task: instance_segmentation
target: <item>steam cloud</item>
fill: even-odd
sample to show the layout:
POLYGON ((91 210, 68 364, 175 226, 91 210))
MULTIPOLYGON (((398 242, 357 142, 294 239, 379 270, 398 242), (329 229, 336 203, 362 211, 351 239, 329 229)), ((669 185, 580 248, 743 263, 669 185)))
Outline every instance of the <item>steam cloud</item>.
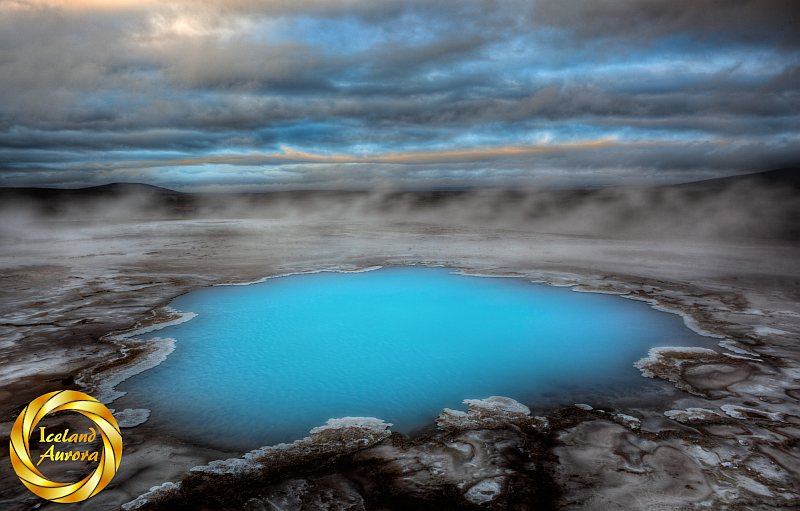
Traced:
POLYGON ((796 221, 800 214, 796 174, 790 170, 674 186, 648 187, 610 187, 595 189, 478 189, 442 192, 381 190, 359 191, 304 191, 257 194, 187 194, 141 185, 116 185, 86 190, 7 193, 2 208, 1 237, 7 239, 38 237, 51 230, 64 231, 74 224, 85 228, 137 221, 211 219, 262 219, 305 228, 339 222, 354 225, 388 226, 417 223, 446 228, 483 226, 531 232, 615 238, 659 239, 676 238, 712 240, 746 238, 795 240, 799 232, 796 221))

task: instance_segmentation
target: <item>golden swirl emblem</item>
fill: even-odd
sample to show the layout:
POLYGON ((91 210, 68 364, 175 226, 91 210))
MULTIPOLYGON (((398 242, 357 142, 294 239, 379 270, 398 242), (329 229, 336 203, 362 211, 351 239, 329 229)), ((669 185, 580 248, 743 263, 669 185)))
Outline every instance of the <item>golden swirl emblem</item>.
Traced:
POLYGON ((18 416, 12 428, 10 444, 10 455, 14 470, 24 485, 35 494, 50 501, 62 503, 71 503, 80 502, 94 496, 106 487, 115 475, 119 467, 122 453, 122 440, 119 426, 107 407, 94 398, 84 393, 70 390, 65 390, 47 393, 33 400, 18 416), (73 411, 81 414, 94 422, 97 426, 103 442, 103 447, 99 460, 99 464, 93 472, 78 482, 68 483, 52 481, 43 476, 31 459, 29 442, 31 434, 39 423, 46 415, 61 411, 73 411))

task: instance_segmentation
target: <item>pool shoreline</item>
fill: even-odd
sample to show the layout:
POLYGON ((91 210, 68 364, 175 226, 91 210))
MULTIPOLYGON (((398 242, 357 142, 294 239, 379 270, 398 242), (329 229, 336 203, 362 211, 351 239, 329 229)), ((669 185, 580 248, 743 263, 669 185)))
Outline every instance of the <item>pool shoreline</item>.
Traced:
MULTIPOLYGON (((99 372, 85 371, 76 378, 76 382, 84 391, 93 392, 104 404, 110 404, 127 394, 117 389, 119 385, 134 376, 156 367, 165 361, 174 350, 175 339, 158 337, 142 338, 142 334, 150 334, 171 326, 190 321, 198 315, 192 311, 179 311, 168 305, 163 305, 150 310, 153 319, 133 328, 109 333, 102 338, 119 346, 120 353, 126 356, 132 348, 138 348, 132 357, 108 370, 99 372)), ((569 289, 574 292, 611 295, 646 303, 654 310, 680 316, 686 327, 701 336, 717 339, 725 339, 721 343, 730 342, 726 336, 701 327, 689 312, 661 305, 656 299, 632 295, 630 291, 624 291, 593 287, 584 283, 541 279, 521 272, 490 272, 462 267, 455 267, 433 263, 370 265, 360 267, 337 267, 280 273, 242 282, 223 282, 186 290, 169 299, 169 303, 197 289, 230 286, 248 286, 283 277, 324 273, 362 273, 387 268, 400 268, 417 267, 446 269, 457 275, 485 278, 500 278, 519 279, 531 283, 569 289)), ((641 359, 634 361, 632 365, 642 372, 642 377, 647 378, 646 370, 638 366, 651 355, 643 355, 641 359)), ((682 347, 665 345, 654 348, 664 351, 681 351, 682 347)), ((429 425, 416 429, 425 430, 435 422, 433 417, 429 425)), ((478 398, 475 396, 464 396, 465 400, 478 398)), ((386 420, 380 417, 370 417, 379 420, 386 420)), ((136 408, 150 412, 148 408, 136 408)), ((328 417, 333 420, 341 417, 328 417)), ((146 419, 137 425, 145 424, 146 419)), ((721 344, 728 351, 732 351, 721 344)))

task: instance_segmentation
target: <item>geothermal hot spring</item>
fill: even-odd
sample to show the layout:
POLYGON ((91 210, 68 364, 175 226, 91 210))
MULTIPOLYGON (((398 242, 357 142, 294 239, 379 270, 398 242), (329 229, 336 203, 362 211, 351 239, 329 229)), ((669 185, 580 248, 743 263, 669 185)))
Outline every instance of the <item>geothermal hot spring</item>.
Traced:
POLYGON ((634 395, 659 384, 642 377, 632 364, 654 346, 701 345, 709 342, 687 328, 679 316, 654 310, 646 304, 616 296, 576 292, 569 289, 531 283, 520 278, 490 278, 461 275, 443 268, 403 267, 356 273, 327 272, 277 277, 252 285, 207 287, 179 297, 170 304, 177 310, 197 313, 195 319, 162 329, 157 336, 175 338, 175 350, 164 363, 133 377, 120 386, 127 398, 152 410, 151 421, 188 439, 225 447, 248 448, 301 438, 329 418, 351 416, 378 417, 394 424, 393 430, 407 433, 430 424, 444 407, 463 409, 462 399, 503 395, 530 405, 568 404, 597 393, 634 395))

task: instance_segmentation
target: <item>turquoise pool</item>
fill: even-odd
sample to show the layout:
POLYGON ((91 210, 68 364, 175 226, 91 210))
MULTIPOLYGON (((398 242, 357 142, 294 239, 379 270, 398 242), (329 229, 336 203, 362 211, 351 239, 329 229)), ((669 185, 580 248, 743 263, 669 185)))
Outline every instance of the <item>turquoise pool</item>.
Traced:
POLYGON ((658 345, 701 345, 707 341, 687 328, 678 316, 657 311, 645 304, 609 295, 585 293, 515 279, 466 276, 441 268, 400 267, 357 273, 326 272, 273 278, 254 285, 205 287, 175 299, 171 305, 178 310, 196 312, 196 319, 163 329, 156 335, 176 339, 176 349, 163 364, 135 376, 120 386, 132 400, 153 410, 151 419, 201 441, 242 448, 293 440, 305 436, 309 429, 332 417, 373 416, 395 424, 394 431, 408 432, 430 423, 444 407, 463 408, 462 399, 504 395, 528 404, 568 402, 603 388, 632 393, 649 384, 631 364, 658 345))

